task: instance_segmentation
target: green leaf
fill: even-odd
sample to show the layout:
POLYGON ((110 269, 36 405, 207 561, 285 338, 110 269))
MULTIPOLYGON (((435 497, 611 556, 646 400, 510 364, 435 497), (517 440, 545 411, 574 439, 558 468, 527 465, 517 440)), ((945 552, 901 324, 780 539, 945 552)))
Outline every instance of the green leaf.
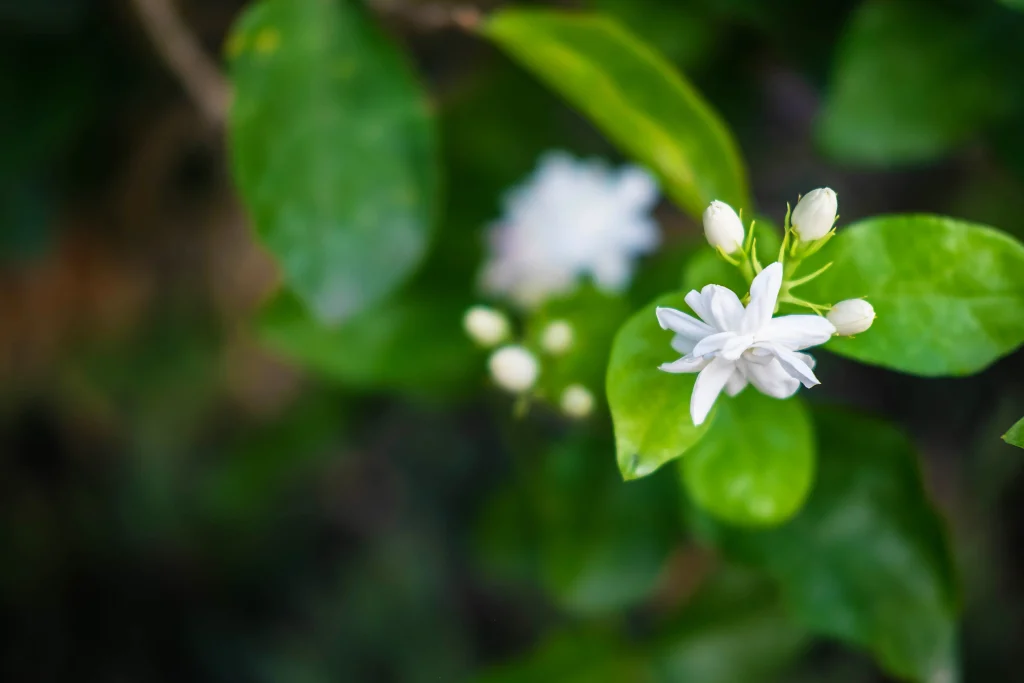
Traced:
POLYGON ((435 131, 416 80, 396 49, 369 23, 352 1, 263 0, 243 15, 229 41, 235 97, 229 124, 235 179, 263 241, 278 260, 289 287, 321 321, 336 323, 367 309, 393 292, 420 261, 428 244, 437 191, 435 131))
POLYGON ((873 0, 863 3, 851 19, 846 34, 839 46, 829 95, 817 128, 818 139, 827 153, 843 161, 867 164, 901 164, 927 161, 939 157, 1000 114, 1006 107, 1006 89, 997 77, 998 67, 969 19, 922 0, 873 0))
POLYGON ((622 476, 628 480, 648 475, 667 462, 681 455, 699 441, 713 420, 709 419, 699 427, 693 425, 689 412, 689 405, 696 374, 668 374, 659 370, 660 364, 677 359, 678 355, 670 346, 672 333, 661 329, 654 314, 657 306, 665 306, 686 310, 683 293, 662 296, 629 319, 616 336, 608 368, 606 387, 615 430, 617 460, 622 476))
POLYGON ((786 400, 772 399, 749 387, 734 398, 722 396, 718 400, 717 414, 707 434, 679 461, 682 480, 689 494, 698 505, 723 521, 752 526, 781 524, 797 512, 809 493, 814 475, 815 447, 811 421, 803 402, 797 397, 786 400))
POLYGON ((835 238, 800 271, 809 272, 834 259, 834 267, 796 293, 809 300, 832 304, 848 298, 866 297, 876 310, 877 318, 869 330, 853 338, 835 338, 826 345, 829 350, 860 361, 922 376, 965 375, 980 371, 1024 343, 1024 245, 1004 233, 988 227, 938 216, 920 215, 895 215, 867 219, 839 230, 835 238))
POLYGON ((1013 425, 1003 436, 1003 440, 1010 444, 1024 449, 1024 417, 1013 425))
POLYGON ((337 328, 328 327, 311 317, 305 308, 287 292, 279 294, 263 309, 257 322, 259 339, 268 347, 333 380, 356 388, 396 390, 421 395, 435 395, 454 389, 467 380, 479 360, 477 353, 463 332, 461 317, 469 304, 458 297, 447 297, 423 287, 402 294, 375 309, 361 314, 337 328))
POLYGON ((712 199, 721 199, 738 208, 751 206, 745 172, 738 148, 727 128, 694 88, 663 58, 613 20, 600 15, 540 10, 509 9, 497 12, 482 26, 482 32, 573 104, 625 152, 657 173, 667 194, 692 215, 699 216, 712 199))
POLYGON ((580 613, 598 613, 628 607, 646 598, 655 587, 670 554, 681 536, 674 511, 678 509, 678 499, 671 476, 658 476, 625 485, 607 456, 612 444, 604 439, 576 436, 549 449, 534 470, 490 500, 478 529, 478 547, 488 571, 507 579, 539 581, 551 597, 564 607, 580 613))
POLYGON ((535 651, 511 663, 493 668, 474 680, 478 683, 533 683, 551 681, 561 683, 621 683, 625 681, 652 681, 649 667, 643 659, 628 651, 621 639, 610 633, 599 631, 568 631, 553 634, 535 651))
POLYGON ((905 437, 886 423, 837 411, 821 411, 816 416, 820 445, 817 484, 802 511, 788 523, 772 530, 754 531, 725 526, 698 514, 693 521, 701 534, 716 544, 727 556, 767 572, 779 585, 792 612, 808 629, 868 649, 888 671, 897 676, 924 681, 953 680, 957 594, 952 560, 941 520, 928 501, 912 447, 905 437))

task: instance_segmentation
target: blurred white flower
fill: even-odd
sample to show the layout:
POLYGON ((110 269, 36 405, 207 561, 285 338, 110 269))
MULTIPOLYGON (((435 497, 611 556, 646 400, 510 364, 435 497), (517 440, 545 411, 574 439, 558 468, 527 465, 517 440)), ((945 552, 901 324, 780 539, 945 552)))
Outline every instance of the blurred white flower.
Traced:
POLYGON ((552 355, 559 355, 563 354, 569 350, 573 343, 574 335, 572 326, 566 321, 562 320, 556 320, 548 324, 541 333, 541 347, 548 353, 552 355))
POLYGON ((864 299, 851 299, 842 301, 834 305, 828 313, 827 318, 836 328, 836 334, 843 336, 851 336, 864 332, 871 327, 876 316, 872 305, 864 299))
POLYGON ((490 348, 503 341, 509 336, 510 325, 506 316, 499 311, 483 306, 473 306, 466 313, 463 320, 464 328, 471 339, 484 348, 490 348))
POLYGON ((713 248, 721 248, 725 253, 730 254, 737 252, 742 248, 745 232, 740 218, 732 207, 727 203, 716 200, 710 203, 703 215, 703 225, 706 238, 713 248))
POLYGON ((513 393, 522 393, 533 387, 539 374, 539 365, 535 357, 526 349, 520 346, 508 345, 497 350, 491 355, 488 364, 491 375, 498 386, 513 393))
POLYGON ((591 392, 583 386, 578 384, 574 384, 565 388, 561 395, 560 402, 560 407, 564 414, 570 417, 579 419, 589 416, 593 409, 594 402, 594 398, 591 392))
POLYGON ((745 309, 736 294, 727 288, 717 285, 707 285, 700 293, 691 290, 684 299, 700 319, 671 308, 658 307, 656 313, 660 326, 676 333, 671 343, 674 350, 685 355, 677 361, 660 365, 661 370, 673 373, 699 373, 691 396, 690 411, 694 425, 702 424, 723 388, 730 396, 739 393, 750 383, 763 393, 776 398, 787 398, 796 392, 801 383, 808 388, 819 383, 813 372, 814 359, 798 351, 825 343, 836 331, 832 323, 818 315, 791 315, 772 318, 783 279, 783 264, 773 262, 754 278, 750 290, 750 302, 745 309))
POLYGON ((836 193, 831 189, 826 187, 813 190, 802 197, 792 212, 791 221, 793 228, 802 241, 814 241, 825 237, 832 229, 837 217, 838 201, 836 193))
POLYGON ((649 213, 657 200, 657 186, 651 175, 637 167, 629 166, 616 170, 597 160, 580 161, 563 152, 552 152, 543 156, 536 171, 524 184, 513 189, 504 198, 504 217, 490 228, 489 253, 482 272, 481 285, 487 293, 506 297, 521 307, 532 308, 550 298, 571 292, 581 277, 590 276, 598 288, 613 292, 623 290, 630 283, 635 258, 654 249, 660 241, 658 226, 649 213))

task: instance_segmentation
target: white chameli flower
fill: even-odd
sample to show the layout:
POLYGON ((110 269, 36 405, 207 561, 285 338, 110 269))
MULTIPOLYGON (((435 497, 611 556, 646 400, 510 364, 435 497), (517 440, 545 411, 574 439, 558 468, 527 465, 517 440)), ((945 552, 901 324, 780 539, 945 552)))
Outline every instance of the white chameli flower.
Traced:
POLYGON ((828 313, 827 318, 836 328, 838 336, 851 336, 864 332, 871 327, 876 315, 872 305, 864 299, 851 299, 842 301, 834 305, 828 313))
POLYGON ((711 202, 703 214, 703 224, 705 235, 710 245, 714 248, 721 248, 726 254, 731 254, 740 250, 744 240, 745 232, 740 218, 732 207, 727 203, 716 200, 711 202))
POLYGON ((594 402, 594 398, 591 392, 584 386, 577 384, 572 384, 563 391, 560 398, 560 407, 564 414, 570 417, 580 419, 589 416, 593 409, 594 402))
POLYGON ((508 336, 510 331, 510 325, 506 316, 499 311, 483 306, 472 306, 466 313, 463 320, 463 325, 469 337, 479 345, 485 348, 490 348, 505 340, 508 336))
POLYGON ((781 263, 772 263, 753 279, 750 290, 750 303, 744 308, 737 295, 726 287, 708 284, 701 292, 689 291, 684 300, 701 319, 671 308, 658 307, 656 313, 660 326, 676 333, 671 343, 673 349, 685 355, 675 362, 663 364, 659 369, 673 373, 699 373, 691 396, 690 413, 695 426, 703 423, 715 401, 724 388, 730 396, 739 393, 749 382, 764 394, 777 398, 787 398, 796 392, 800 384, 810 387, 819 383, 812 370, 815 361, 809 356, 798 351, 825 343, 836 331, 832 323, 818 315, 791 315, 772 318, 783 279, 783 269, 781 263))
POLYGON ((562 355, 570 349, 573 343, 574 337, 574 332, 572 327, 566 320, 556 320, 548 324, 541 333, 541 347, 548 353, 552 355, 562 355))
POLYGON ((491 375, 498 386, 513 393, 522 393, 532 388, 536 382, 539 372, 539 365, 535 357, 526 349, 520 346, 512 345, 507 345, 494 352, 490 357, 488 364, 491 375))
POLYGON ((791 217, 792 226, 802 241, 810 242, 823 238, 830 232, 837 218, 838 202, 836 193, 831 189, 826 187, 813 190, 802 197, 793 210, 791 217))
POLYGON ((614 292, 623 290, 630 283, 635 257, 654 250, 660 239, 658 228, 650 212, 657 200, 657 185, 649 173, 633 165, 615 171, 600 161, 580 161, 563 152, 551 152, 542 158, 536 171, 524 184, 511 190, 503 199, 504 217, 490 228, 489 252, 481 274, 481 286, 487 293, 506 297, 523 308, 533 308, 549 298, 571 292, 581 277, 590 276, 599 289, 614 292))

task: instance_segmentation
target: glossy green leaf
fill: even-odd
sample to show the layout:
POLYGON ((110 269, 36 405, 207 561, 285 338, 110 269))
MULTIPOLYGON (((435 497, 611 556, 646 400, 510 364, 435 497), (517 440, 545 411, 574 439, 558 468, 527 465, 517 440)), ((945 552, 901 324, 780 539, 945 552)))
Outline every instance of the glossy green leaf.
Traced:
POLYGON ((656 319, 655 307, 666 306, 687 310, 683 292, 663 296, 630 318, 616 336, 608 368, 606 388, 614 425, 617 460, 622 475, 626 480, 646 476, 667 462, 680 456, 698 442, 712 422, 710 418, 700 427, 693 426, 689 411, 689 404, 696 374, 667 374, 658 369, 661 364, 677 359, 678 355, 670 346, 672 333, 661 329, 656 319))
POLYGON ((538 581, 557 603, 579 613, 596 613, 625 608, 646 598, 655 587, 668 558, 681 536, 675 513, 679 502, 671 476, 658 476, 624 485, 609 458, 612 446, 609 440, 576 436, 552 447, 526 477, 500 492, 487 504, 478 532, 478 547, 489 573, 508 579, 538 581))
POLYGON ((1015 423, 1003 436, 1003 440, 1010 444, 1024 449, 1024 418, 1015 423))
POLYGON ((437 181, 435 132, 422 94, 398 51, 368 21, 353 1, 262 0, 243 15, 228 43, 235 94, 229 125, 235 178, 261 238, 280 264, 287 284, 318 319, 335 324, 370 307, 394 291, 418 263, 426 250, 435 209, 437 181))
POLYGON ((479 355, 462 331, 462 316, 469 303, 458 297, 450 298, 423 288, 401 294, 383 305, 358 316, 336 328, 327 327, 316 320, 288 293, 281 293, 264 308, 257 322, 259 339, 269 348, 281 353, 313 371, 341 383, 357 388, 398 390, 422 395, 443 393, 466 381, 480 360, 479 355))
POLYGON ((663 58, 612 19, 599 15, 541 10, 510 9, 497 12, 483 26, 481 31, 563 96, 589 118, 625 152, 657 173, 667 194, 692 215, 699 216, 710 201, 718 198, 737 207, 750 206, 746 174, 736 143, 723 123, 691 85, 663 58))
POLYGON ((815 446, 811 420, 800 397, 784 400, 769 398, 750 387, 735 397, 721 396, 718 401, 717 413, 709 431, 680 461, 682 481, 693 500, 704 509, 724 521, 749 526, 781 524, 797 512, 809 493, 814 476, 815 446))
POLYGON ((938 216, 899 215, 871 218, 840 229, 834 239, 800 272, 809 272, 832 259, 834 267, 796 293, 810 300, 833 304, 846 298, 867 297, 878 315, 870 330, 853 338, 835 338, 826 346, 829 350, 860 361, 922 376, 965 375, 980 371, 1024 343, 1024 245, 1004 233, 988 227, 938 216))
POLYGON ((1006 90, 996 76, 997 70, 969 19, 925 0, 872 0, 861 5, 850 20, 847 31, 839 46, 830 89, 817 130, 819 141, 828 154, 848 162, 875 164, 896 164, 933 160, 962 142, 1005 109, 1006 90))
POLYGON ((869 650, 886 670, 900 677, 922 681, 954 680, 957 600, 953 563, 939 516, 929 503, 911 444, 902 434, 883 422, 838 411, 822 411, 816 415, 820 446, 817 482, 803 510, 790 522, 771 530, 754 531, 725 526, 693 511, 696 529, 731 558, 763 570, 777 581, 792 612, 807 628, 869 650))

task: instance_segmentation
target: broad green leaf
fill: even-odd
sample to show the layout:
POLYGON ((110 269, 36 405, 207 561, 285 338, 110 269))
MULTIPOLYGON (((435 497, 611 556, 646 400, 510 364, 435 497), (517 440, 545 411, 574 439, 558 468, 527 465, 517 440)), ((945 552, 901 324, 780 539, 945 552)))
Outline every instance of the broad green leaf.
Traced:
POLYGON ((287 284, 318 319, 335 324, 373 306, 395 290, 418 263, 426 250, 435 209, 437 181, 435 132, 421 92, 398 50, 371 25, 352 0, 262 0, 243 15, 228 43, 235 94, 229 125, 235 178, 259 234, 281 266, 287 284))
POLYGON ((617 459, 622 476, 627 480, 648 475, 667 462, 680 456, 699 441, 712 421, 711 417, 700 427, 694 426, 690 417, 689 404, 696 374, 667 374, 658 369, 661 364, 677 359, 679 354, 670 347, 672 333, 661 329, 655 315, 656 306, 664 306, 687 310, 683 292, 663 296, 630 318, 616 336, 608 368, 606 388, 614 425, 617 459))
POLYGON ((846 33, 839 46, 829 94, 817 129, 818 139, 827 153, 844 161, 869 164, 897 164, 921 162, 940 157, 1002 112, 1006 104, 1005 88, 997 77, 998 70, 968 17, 963 17, 926 0, 872 0, 862 4, 851 19, 846 33))
POLYGON ((980 371, 1024 343, 1024 245, 1004 233, 988 227, 938 216, 920 215, 895 215, 867 219, 848 227, 841 227, 832 242, 800 270, 808 273, 831 259, 835 265, 823 275, 796 292, 812 301, 834 304, 847 298, 866 297, 876 310, 877 318, 869 330, 853 338, 834 338, 825 348, 860 361, 923 376, 966 375, 980 371))
POLYGON ((757 531, 725 526, 693 511, 696 529, 731 558, 767 572, 779 584, 790 609, 803 625, 817 633, 834 637, 869 650, 886 670, 900 677, 922 681, 954 680, 957 597, 953 565, 941 520, 929 502, 911 444, 902 434, 883 422, 838 411, 822 411, 815 416, 820 445, 817 482, 805 506, 793 520, 775 529, 757 531))
POLYGON ((682 480, 689 494, 698 505, 723 521, 752 526, 781 524, 797 512, 809 493, 814 475, 815 447, 811 420, 800 397, 784 400, 770 398, 749 387, 735 397, 720 396, 716 415, 709 431, 680 461, 682 480))
POLYGON ((668 195, 692 215, 699 216, 713 198, 726 201, 738 208, 750 206, 746 174, 736 143, 725 126, 692 86, 663 58, 612 19, 596 14, 568 13, 546 10, 509 9, 497 12, 483 26, 481 31, 563 96, 589 118, 625 152, 658 174, 668 195))
POLYGON ((604 631, 568 631, 553 634, 535 651, 527 654, 510 663, 494 667, 475 679, 475 683, 536 683, 548 681, 562 683, 620 683, 637 681, 655 683, 649 664, 640 657, 628 650, 622 637, 604 631))
POLYGON ((281 293, 264 308, 257 323, 259 339, 268 347, 285 355, 311 370, 343 384, 366 389, 389 389, 424 395, 436 395, 454 388, 466 380, 478 361, 475 350, 463 332, 461 318, 468 304, 459 297, 451 298, 424 288, 403 293, 381 306, 359 315, 336 328, 327 327, 316 320, 287 292, 281 293))
POLYGON ((675 516, 678 500, 673 480, 667 474, 624 485, 609 458, 612 446, 609 440, 575 436, 552 447, 526 477, 502 490, 488 503, 478 528, 478 548, 489 572, 507 579, 538 581, 561 606, 582 613, 598 613, 628 607, 646 598, 655 587, 666 561, 681 536, 675 516))
POLYGON ((1002 437, 1007 443, 1024 449, 1024 418, 1023 418, 1015 423, 1002 437))

